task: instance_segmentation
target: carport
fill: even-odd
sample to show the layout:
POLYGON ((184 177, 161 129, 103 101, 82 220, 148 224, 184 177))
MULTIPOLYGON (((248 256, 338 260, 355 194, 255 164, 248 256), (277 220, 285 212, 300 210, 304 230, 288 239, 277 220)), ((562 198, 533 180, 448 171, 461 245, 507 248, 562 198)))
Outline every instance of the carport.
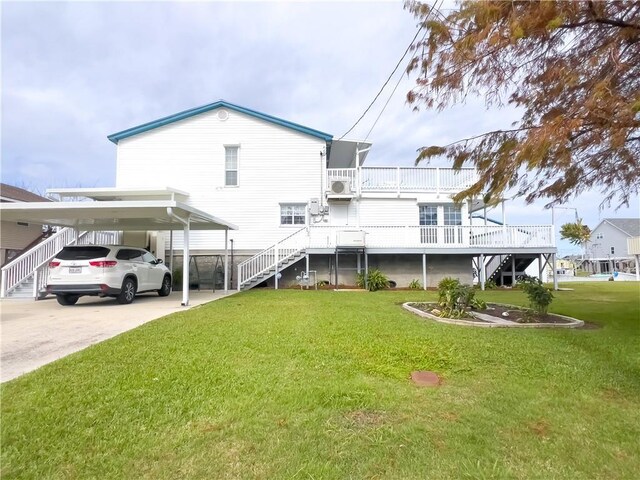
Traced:
POLYGON ((168 187, 153 189, 114 188, 50 189, 47 193, 58 195, 61 200, 71 198, 88 200, 83 201, 36 202, 28 203, 0 203, 0 215, 3 221, 22 222, 72 228, 85 231, 183 231, 183 289, 182 306, 189 305, 189 235, 192 230, 224 230, 225 267, 224 272, 224 290, 228 292, 229 284, 228 251, 228 230, 238 230, 235 225, 188 205, 189 193, 168 187))

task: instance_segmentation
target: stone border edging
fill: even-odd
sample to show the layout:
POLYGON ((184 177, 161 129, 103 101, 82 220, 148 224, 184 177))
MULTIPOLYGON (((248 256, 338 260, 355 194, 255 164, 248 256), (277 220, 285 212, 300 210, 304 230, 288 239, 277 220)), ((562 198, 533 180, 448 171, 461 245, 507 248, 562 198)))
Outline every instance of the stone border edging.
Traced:
MULTIPOLYGON (((584 322, 581 320, 558 314, 552 314, 571 322, 563 324, 541 323, 532 323, 502 322, 491 323, 490 321, 476 322, 468 320, 445 318, 439 317, 423 311, 412 306, 412 304, 417 302, 406 302, 401 305, 405 310, 423 317, 442 323, 469 326, 484 328, 577 328, 583 326, 584 322)), ((522 307, 506 304, 496 304, 507 307, 513 307, 518 309, 522 309, 522 307)))

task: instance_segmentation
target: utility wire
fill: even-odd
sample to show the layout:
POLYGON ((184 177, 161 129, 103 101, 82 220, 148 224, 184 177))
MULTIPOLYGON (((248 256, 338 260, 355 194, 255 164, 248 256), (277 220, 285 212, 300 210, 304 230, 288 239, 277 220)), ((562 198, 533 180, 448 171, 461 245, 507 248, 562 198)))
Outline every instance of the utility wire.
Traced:
MULTIPOLYGON (((385 110, 396 91, 402 80, 404 76, 404 72, 399 78, 396 84, 388 98, 386 102, 373 123, 366 136, 363 142, 366 142, 385 110)), ((426 31, 423 37, 423 41, 426 36, 426 31)))
POLYGON ((339 139, 340 141, 355 128, 368 112, 379 97, 384 89, 391 79, 404 59, 413 44, 422 30, 424 25, 421 25, 417 31, 414 37, 411 42, 406 49, 404 53, 387 79, 375 97, 359 118, 348 131, 343 134, 339 139))
MULTIPOLYGON (((402 80, 404 76, 404 72, 399 78, 395 86, 377 117, 373 123, 366 136, 364 140, 366 142, 385 110, 396 91, 402 80)), ((430 14, 434 10, 439 12, 437 4, 434 4, 434 8, 428 13, 430 14)), ((428 32, 425 32, 421 40, 421 43, 425 39, 428 32)), ((419 29, 416 36, 412 42, 412 45, 416 37, 420 33, 419 29)), ((442 4, 443 0, 438 3, 442 4)))
MULTIPOLYGON (((341 140, 353 130, 369 111, 391 79, 399 67, 414 43, 420 33, 424 27, 424 23, 431 14, 436 8, 434 4, 434 8, 430 10, 427 16, 421 24, 411 42, 410 42, 402 56, 397 63, 395 67, 381 88, 369 105, 358 119, 349 130, 348 130, 337 140, 341 140)), ((393 91, 398 88, 397 87, 397 84, 393 91)), ((388 103, 390 99, 386 102, 388 103)), ((370 129, 369 133, 371 133, 370 129)))

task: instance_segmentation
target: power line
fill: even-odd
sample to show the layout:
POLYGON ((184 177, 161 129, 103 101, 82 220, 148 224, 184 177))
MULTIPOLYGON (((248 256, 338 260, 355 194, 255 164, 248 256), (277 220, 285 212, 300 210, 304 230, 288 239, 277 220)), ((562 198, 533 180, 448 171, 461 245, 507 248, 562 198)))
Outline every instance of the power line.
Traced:
POLYGON ((407 54, 423 28, 423 25, 421 24, 414 37, 402 56, 389 76, 375 97, 359 118, 348 131, 344 133, 339 139, 340 140, 342 139, 353 130, 364 117, 368 112, 379 97, 382 92, 395 73, 407 54))
MULTIPOLYGON (((367 108, 349 130, 348 130, 337 140, 341 140, 355 128, 368 112, 379 97, 399 67, 414 43, 420 33, 424 29, 424 24, 427 19, 436 8, 434 4, 434 8, 429 11, 426 18, 421 23, 421 24, 412 40, 399 60, 391 73, 367 108)), ((391 95, 395 92, 399 83, 398 83, 391 95)), ((376 120, 375 124, 382 114, 382 111, 376 120)), ((383 112, 389 102, 390 98, 383 109, 383 112)), ((371 132, 373 128, 368 132, 371 133, 371 132)))
MULTIPOLYGON (((364 140, 366 142, 385 110, 389 103, 391 99, 395 93, 403 78, 404 74, 401 74, 396 84, 388 98, 386 102, 373 123, 364 140)), ((423 41, 425 37, 427 33, 426 31, 422 38, 423 41)))

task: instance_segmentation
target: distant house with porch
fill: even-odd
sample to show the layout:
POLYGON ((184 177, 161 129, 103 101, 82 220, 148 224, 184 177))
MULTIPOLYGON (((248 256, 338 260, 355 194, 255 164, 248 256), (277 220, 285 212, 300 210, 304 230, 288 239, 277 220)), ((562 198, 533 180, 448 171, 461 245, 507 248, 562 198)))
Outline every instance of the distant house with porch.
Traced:
POLYGON ((584 269, 593 273, 612 273, 616 271, 629 272, 635 268, 635 259, 628 249, 628 239, 640 236, 640 218, 605 218, 592 230, 590 242, 587 247, 587 258, 583 265, 584 269))

